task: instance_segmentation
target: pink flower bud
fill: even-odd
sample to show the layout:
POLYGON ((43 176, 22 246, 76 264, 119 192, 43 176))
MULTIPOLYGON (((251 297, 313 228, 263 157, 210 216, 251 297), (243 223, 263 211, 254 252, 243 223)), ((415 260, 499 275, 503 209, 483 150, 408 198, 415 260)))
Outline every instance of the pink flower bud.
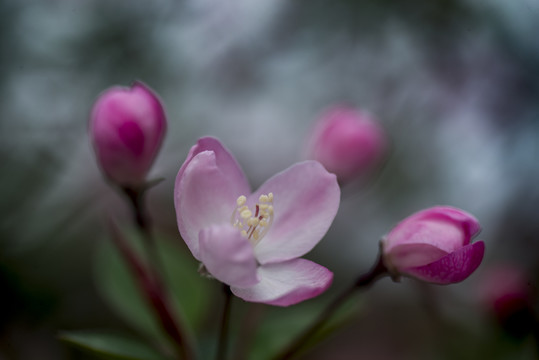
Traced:
POLYGON ((484 307, 494 314, 501 324, 503 324, 510 320, 512 316, 532 307, 531 296, 531 292, 528 283, 528 278, 524 270, 515 265, 504 264, 491 267, 486 272, 482 274, 480 286, 478 288, 478 293, 480 300, 484 307))
POLYGON ((94 105, 91 113, 89 131, 100 167, 108 178, 115 183, 124 186, 135 186, 143 183, 161 145, 166 129, 166 119, 163 107, 157 95, 145 85, 136 81, 130 88, 116 86, 108 89, 101 94, 94 105))
POLYGON ((335 173, 341 182, 346 182, 370 170, 375 164, 381 160, 387 145, 385 133, 380 125, 368 114, 352 108, 342 107, 334 107, 325 112, 318 121, 309 140, 307 147, 308 157, 318 161, 330 172, 335 173))
POLYGON ((459 209, 446 206, 438 206, 415 213, 401 222, 382 240, 384 263, 395 279, 401 275, 413 277, 428 282, 440 284, 446 284, 459 282, 467 278, 481 263, 484 253, 484 244, 482 240, 471 244, 471 239, 480 232, 480 226, 477 220, 471 215, 459 209))

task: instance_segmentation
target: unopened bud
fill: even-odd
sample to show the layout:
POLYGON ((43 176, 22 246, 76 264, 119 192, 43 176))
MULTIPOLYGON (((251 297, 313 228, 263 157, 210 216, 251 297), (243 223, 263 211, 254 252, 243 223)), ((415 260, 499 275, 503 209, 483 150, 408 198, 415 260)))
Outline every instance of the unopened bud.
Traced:
POLYGON ((136 81, 130 88, 116 86, 108 89, 99 96, 92 109, 89 128, 90 135, 97 158, 99 164, 106 177, 115 183, 124 186, 136 186, 144 182, 147 173, 151 167, 161 145, 166 129, 166 119, 163 107, 157 95, 145 85, 136 81))

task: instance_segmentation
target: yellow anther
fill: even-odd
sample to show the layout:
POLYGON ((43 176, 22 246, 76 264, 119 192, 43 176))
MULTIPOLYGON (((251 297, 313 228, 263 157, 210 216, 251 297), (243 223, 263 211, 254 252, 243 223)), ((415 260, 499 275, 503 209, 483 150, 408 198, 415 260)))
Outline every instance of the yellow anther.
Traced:
POLYGON ((246 197, 243 195, 242 195, 237 198, 237 206, 240 207, 246 203, 246 197))
POLYGON ((232 214, 231 222, 235 228, 239 230, 242 236, 248 239, 254 246, 258 244, 260 240, 264 237, 269 230, 273 221, 273 207, 271 204, 273 200, 273 193, 259 195, 259 202, 251 209, 246 205, 247 201, 247 197, 243 195, 239 196, 236 201, 236 207, 232 214))
POLYGON ((252 217, 247 221, 247 225, 250 226, 257 226, 259 223, 259 219, 254 217, 252 217))

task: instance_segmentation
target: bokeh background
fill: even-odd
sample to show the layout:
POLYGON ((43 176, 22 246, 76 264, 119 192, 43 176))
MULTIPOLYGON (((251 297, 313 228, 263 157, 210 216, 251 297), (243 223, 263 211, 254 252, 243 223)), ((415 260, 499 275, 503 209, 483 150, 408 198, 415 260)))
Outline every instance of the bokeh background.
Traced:
POLYGON ((109 86, 142 80, 160 94, 168 113, 169 133, 150 175, 167 179, 150 192, 149 201, 156 229, 183 247, 176 227, 172 196, 174 176, 197 138, 207 134, 219 137, 236 156, 255 187, 276 172, 301 159, 306 135, 318 115, 330 105, 345 103, 371 112, 385 128, 392 145, 386 163, 366 181, 344 187, 341 208, 329 234, 308 257, 335 271, 335 283, 327 295, 329 299, 372 264, 378 250, 378 241, 397 221, 422 208, 444 203, 470 211, 480 220, 488 252, 480 269, 462 284, 443 287, 423 285, 407 279, 398 284, 384 278, 362 297, 363 315, 305 356, 314 359, 413 359, 476 358, 486 348, 496 349, 502 341, 501 359, 534 359, 534 348, 528 339, 509 341, 496 332, 496 325, 476 298, 483 270, 498 263, 516 263, 528 273, 530 289, 534 290, 539 276, 539 8, 538 0, 325 0, 190 0, 120 1, 4 0, 0 2, 0 290, 0 359, 89 359, 93 358, 56 340, 58 331, 91 328, 128 330, 128 326, 104 301, 93 281, 96 247, 107 239, 105 219, 112 212, 119 222, 129 223, 129 214, 121 196, 105 183, 96 164, 87 135, 88 114, 97 95, 109 86))

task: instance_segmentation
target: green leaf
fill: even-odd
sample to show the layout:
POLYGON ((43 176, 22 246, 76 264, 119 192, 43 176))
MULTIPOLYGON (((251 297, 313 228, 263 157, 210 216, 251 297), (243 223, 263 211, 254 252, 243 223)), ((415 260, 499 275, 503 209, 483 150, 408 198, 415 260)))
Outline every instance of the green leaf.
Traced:
POLYGON ((167 358, 158 353, 152 348, 138 339, 119 334, 90 331, 75 331, 73 332, 62 332, 59 337, 60 340, 105 359, 126 360, 166 360, 167 358))
MULTIPOLYGON (((147 304, 146 300, 142 295, 128 267, 110 239, 106 239, 101 245, 96 254, 95 273, 95 281, 102 296, 105 300, 117 313, 138 330, 163 344, 168 343, 168 338, 161 329, 160 324, 154 315, 153 309, 147 304)), ((210 299, 210 283, 205 279, 200 277, 197 271, 197 264, 192 257, 179 247, 162 238, 156 238, 156 243, 160 260, 165 270, 164 280, 171 295, 175 313, 190 333, 195 332, 200 326, 206 314, 210 299)), ((127 233, 125 236, 142 259, 145 259, 142 239, 137 234, 127 233)))
MULTIPOLYGON (((261 323, 254 340, 250 355, 250 358, 257 359, 268 359, 273 357, 282 351, 311 325, 328 304, 327 299, 324 301, 318 300, 309 301, 287 308, 280 308, 274 307, 269 309, 266 315, 261 323)), ((301 353, 303 353, 324 339, 332 333, 342 327, 357 316, 361 309, 361 303, 356 296, 352 296, 349 300, 345 302, 327 322, 301 349, 301 353)))

